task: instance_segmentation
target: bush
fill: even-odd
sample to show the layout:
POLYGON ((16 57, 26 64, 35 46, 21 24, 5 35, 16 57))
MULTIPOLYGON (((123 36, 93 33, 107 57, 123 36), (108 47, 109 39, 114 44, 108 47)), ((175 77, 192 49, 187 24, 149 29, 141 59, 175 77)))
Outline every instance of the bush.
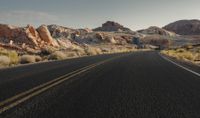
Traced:
POLYGON ((196 53, 198 54, 195 54, 195 58, 194 61, 200 61, 200 53, 196 53))
POLYGON ((68 52, 66 53, 66 57, 77 57, 77 53, 74 51, 70 52, 68 52))
POLYGON ((6 56, 2 55, 4 56, 0 56, 0 67, 2 67, 9 66, 10 62, 10 58, 6 56))
POLYGON ((22 64, 31 63, 35 63, 36 61, 36 57, 32 55, 23 55, 22 57, 21 55, 20 62, 22 64))
POLYGON ((38 62, 42 61, 42 57, 38 56, 35 56, 35 61, 38 62))
POLYGON ((56 51, 56 48, 52 47, 44 47, 46 48, 42 48, 41 51, 41 55, 49 55, 56 51))
POLYGON ((183 47, 187 50, 192 49, 194 47, 191 45, 186 45, 183 47))
POLYGON ((15 51, 11 51, 3 49, 0 49, 0 55, 8 57, 10 61, 10 64, 18 64, 19 60, 19 57, 17 52, 15 51))
POLYGON ((185 52, 186 50, 182 48, 178 49, 176 49, 176 52, 181 53, 185 52))
POLYGON ((11 61, 11 64, 18 64, 19 62, 19 58, 18 54, 14 51, 12 51, 9 53, 9 57, 11 61))
POLYGON ((192 61, 195 60, 195 55, 192 54, 194 53, 185 50, 183 49, 179 49, 175 50, 170 50, 162 51, 162 53, 163 53, 176 58, 179 59, 181 59, 186 60, 184 59, 192 61))
POLYGON ((67 58, 66 54, 64 54, 64 53, 60 51, 57 51, 53 53, 49 56, 49 58, 47 59, 52 60, 62 60, 67 58))
POLYGON ((194 55, 190 52, 182 52, 184 53, 179 53, 178 56, 180 58, 189 60, 193 61, 194 59, 194 55))
POLYGON ((88 47, 85 49, 86 54, 89 55, 95 55, 102 54, 102 53, 101 49, 98 48, 88 47))

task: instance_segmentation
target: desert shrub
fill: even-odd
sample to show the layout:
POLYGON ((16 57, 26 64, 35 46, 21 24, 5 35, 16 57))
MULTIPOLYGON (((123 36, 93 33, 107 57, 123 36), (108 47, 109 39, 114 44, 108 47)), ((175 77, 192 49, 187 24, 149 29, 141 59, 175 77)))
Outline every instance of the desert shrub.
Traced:
POLYGON ((96 55, 96 53, 94 49, 90 47, 87 47, 85 50, 86 54, 89 55, 96 55))
POLYGON ((102 50, 99 48, 98 48, 93 49, 97 52, 95 53, 99 55, 100 54, 102 54, 102 50))
POLYGON ((176 51, 174 50, 169 50, 164 53, 170 55, 168 56, 173 56, 173 58, 176 54, 176 51))
POLYGON ((19 57, 17 52, 16 51, 12 51, 3 49, 0 49, 0 55, 5 56, 7 56, 10 60, 10 64, 18 64, 19 60, 19 57))
POLYGON ((35 55, 35 61, 38 62, 42 61, 42 57, 41 57, 37 55, 36 57, 35 55))
POLYGON ((74 48, 76 49, 71 50, 75 52, 77 56, 82 56, 86 55, 86 53, 84 49, 82 48, 74 48))
POLYGON ((102 53, 101 49, 92 47, 87 47, 85 50, 86 54, 89 55, 95 55, 102 54, 102 53))
POLYGON ((190 52, 186 52, 188 51, 181 53, 176 54, 178 55, 178 58, 190 60, 194 60, 194 55, 190 52))
POLYGON ((161 53, 164 54, 168 54, 169 51, 167 50, 162 50, 161 53))
POLYGON ((176 48, 176 52, 181 53, 185 52, 186 50, 182 48, 178 48, 177 50, 176 48))
POLYGON ((196 49, 196 53, 200 53, 200 47, 196 49))
POLYGON ((36 61, 36 57, 33 55, 22 55, 20 59, 20 63, 22 64, 31 63, 35 63, 36 61))
POLYGON ((53 53, 57 50, 56 48, 52 47, 48 46, 50 47, 45 47, 41 49, 41 55, 49 55, 53 53))
POLYGON ((18 54, 14 51, 11 51, 8 55, 11 61, 11 64, 18 64, 19 62, 19 58, 18 54))
POLYGON ((0 67, 4 67, 9 65, 10 63, 10 58, 6 56, 2 55, 1 57, 0 55, 0 67))
POLYGON ((192 49, 194 47, 191 45, 186 45, 183 47, 187 50, 192 49))
POLYGON ((194 61, 200 61, 200 53, 196 53, 194 56, 194 61))
POLYGON ((49 58, 47 59, 52 60, 62 60, 67 58, 67 55, 65 54, 61 51, 57 51, 53 53, 49 56, 49 58))
POLYGON ((171 50, 163 51, 161 52, 163 53, 176 58, 178 59, 189 60, 193 61, 195 58, 195 57, 192 52, 187 51, 183 49, 179 49, 175 50, 171 50))
POLYGON ((70 51, 72 52, 67 52, 65 53, 66 57, 77 57, 78 56, 76 52, 74 51, 70 51))

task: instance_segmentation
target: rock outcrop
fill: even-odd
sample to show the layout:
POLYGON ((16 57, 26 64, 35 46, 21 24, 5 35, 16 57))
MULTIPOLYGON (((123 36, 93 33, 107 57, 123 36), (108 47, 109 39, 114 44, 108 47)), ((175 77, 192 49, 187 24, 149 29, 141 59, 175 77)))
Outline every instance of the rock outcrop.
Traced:
POLYGON ((36 30, 33 26, 29 25, 26 26, 28 27, 18 27, 4 24, 0 24, 0 43, 4 44, 13 45, 23 48, 29 47, 30 48, 39 48, 44 46, 45 45, 59 46, 57 42, 52 38, 50 33, 47 27, 47 26, 42 25, 36 30))
POLYGON ((74 39, 75 35, 75 34, 79 34, 77 30, 61 26, 55 25, 49 25, 48 28, 49 32, 50 32, 52 37, 56 39, 74 39))
POLYGON ((152 35, 156 35, 169 36, 175 36, 176 34, 172 32, 166 30, 155 26, 152 26, 147 29, 139 30, 138 32, 143 34, 152 35))
POLYGON ((200 20, 180 20, 178 21, 177 21, 173 23, 171 23, 167 25, 164 27, 163 28, 169 31, 175 32, 176 33, 180 35, 200 35, 200 20))
POLYGON ((73 29, 56 25, 49 25, 48 28, 50 32, 52 37, 58 41, 59 41, 59 44, 62 43, 63 45, 63 40, 66 44, 66 40, 67 41, 69 45, 69 41, 80 44, 92 44, 109 43, 113 44, 120 43, 121 45, 121 42, 126 43, 131 40, 133 36, 131 36, 136 34, 129 34, 131 35, 121 33, 121 34, 109 32, 103 32, 93 31, 87 28, 85 29, 73 29), (61 39, 62 41, 61 43, 60 41, 61 39))
POLYGON ((40 41, 40 38, 37 32, 33 27, 29 25, 26 27, 25 28, 19 27, 8 25, 2 25, 1 23, 0 28, 0 40, 1 38, 0 42, 3 43, 8 43, 12 42, 12 44, 21 45, 25 44, 31 46, 29 47, 33 47, 38 46, 38 41, 40 41))
POLYGON ((43 26, 40 26, 37 30, 42 40, 42 41, 46 42, 46 43, 51 45, 54 46, 59 46, 57 42, 53 39, 46 25, 41 25, 43 26))
POLYGON ((123 26, 118 23, 111 21, 107 21, 106 23, 102 24, 102 27, 99 27, 95 29, 92 30, 95 31, 105 31, 107 32, 120 31, 118 32, 122 31, 120 32, 125 31, 132 31, 130 29, 123 26))
POLYGON ((171 40, 170 38, 160 35, 148 35, 148 36, 141 38, 141 42, 144 44, 148 44, 156 46, 160 46, 162 48, 166 48, 170 46, 171 40))
POLYGON ((0 25, 0 45, 3 47, 10 47, 11 49, 26 50, 31 50, 32 53, 35 50, 39 51, 41 49, 49 46, 58 47, 61 49, 69 49, 70 47, 77 46, 91 45, 106 44, 116 45, 133 44, 133 41, 134 37, 143 37, 147 36, 144 34, 152 34, 162 36, 170 36, 173 34, 163 29, 156 27, 150 27, 149 29, 138 31, 141 33, 131 31, 131 30, 115 22, 109 21, 102 25, 102 27, 98 28, 93 31, 93 30, 87 28, 85 29, 74 29, 56 25, 43 25, 36 29, 32 26, 31 25, 27 25, 27 27, 19 27, 8 25, 0 25))
POLYGON ((33 26, 29 25, 25 28, 25 32, 29 40, 31 40, 31 42, 33 42, 35 46, 38 46, 41 41, 41 39, 38 33, 33 26))

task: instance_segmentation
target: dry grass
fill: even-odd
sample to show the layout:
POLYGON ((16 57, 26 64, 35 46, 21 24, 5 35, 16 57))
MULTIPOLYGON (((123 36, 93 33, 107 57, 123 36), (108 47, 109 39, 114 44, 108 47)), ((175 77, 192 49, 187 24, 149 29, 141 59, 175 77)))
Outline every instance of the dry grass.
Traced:
POLYGON ((84 48, 78 47, 74 47, 70 50, 72 50, 72 52, 76 53, 76 56, 81 57, 82 56, 86 56, 86 53, 84 48))
POLYGON ((135 51, 136 50, 134 46, 130 45, 122 45, 124 46, 118 45, 103 45, 105 46, 101 46, 101 48, 100 48, 102 53, 105 54, 117 53, 128 52, 135 51))
POLYGON ((66 57, 69 58, 79 57, 80 56, 76 53, 78 52, 73 51, 65 53, 66 57))
POLYGON ((49 46, 47 46, 41 49, 41 54, 44 55, 49 55, 53 53, 57 50, 56 48, 49 46))
POLYGON ((38 55, 37 57, 33 55, 23 55, 22 57, 21 55, 20 62, 21 64, 34 63, 36 62, 36 57, 38 61, 38 55))
POLYGON ((49 46, 43 48, 40 53, 38 53, 34 54, 34 55, 30 54, 25 54, 21 56, 18 56, 18 53, 15 51, 9 51, 4 49, 0 49, 0 66, 6 66, 15 65, 20 63, 21 64, 33 63, 42 61, 47 60, 61 60, 70 58, 74 58, 79 57, 97 55, 104 54, 108 54, 117 53, 134 51, 136 50, 134 46, 132 45, 126 45, 108 44, 103 44, 99 45, 84 45, 83 46, 77 45, 72 45, 72 46, 67 48, 67 49, 56 48, 49 46), (40 54, 40 57, 39 55, 35 55, 37 54, 40 54))
POLYGON ((47 59, 52 60, 62 60, 67 58, 67 56, 64 52, 60 51, 57 51, 55 52, 48 56, 50 57, 47 59))
POLYGON ((2 60, 1 60, 2 62, 5 58, 5 56, 10 60, 8 65, 15 65, 19 63, 19 57, 17 52, 15 51, 6 50, 1 48, 0 51, 0 56, 2 56, 2 60))
POLYGON ((38 62, 42 61, 43 60, 42 57, 41 57, 37 55, 36 57, 35 55, 35 61, 38 62))
POLYGON ((0 67, 4 67, 9 66, 10 62, 10 58, 6 56, 0 56, 0 67))
POLYGON ((102 50, 101 49, 96 47, 92 47, 88 46, 85 50, 85 53, 88 55, 97 55, 102 54, 102 50))
POLYGON ((167 50, 162 51, 161 53, 165 54, 178 59, 181 60, 189 61, 193 63, 198 63, 200 62, 200 58, 199 47, 198 47, 186 46, 188 47, 179 48, 175 49, 167 50))

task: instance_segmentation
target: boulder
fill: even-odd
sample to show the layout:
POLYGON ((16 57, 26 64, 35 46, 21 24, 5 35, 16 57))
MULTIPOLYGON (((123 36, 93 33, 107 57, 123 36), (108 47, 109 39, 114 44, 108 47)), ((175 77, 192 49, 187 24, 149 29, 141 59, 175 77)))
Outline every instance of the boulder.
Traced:
POLYGON ((41 25, 43 26, 40 26, 37 30, 40 36, 41 40, 52 46, 59 46, 56 42, 52 37, 46 25, 41 25))
POLYGON ((33 26, 29 25, 27 25, 26 29, 25 27, 25 32, 27 36, 27 37, 30 41, 34 43, 35 46, 38 46, 38 42, 42 41, 41 40, 41 39, 38 33, 33 26))

